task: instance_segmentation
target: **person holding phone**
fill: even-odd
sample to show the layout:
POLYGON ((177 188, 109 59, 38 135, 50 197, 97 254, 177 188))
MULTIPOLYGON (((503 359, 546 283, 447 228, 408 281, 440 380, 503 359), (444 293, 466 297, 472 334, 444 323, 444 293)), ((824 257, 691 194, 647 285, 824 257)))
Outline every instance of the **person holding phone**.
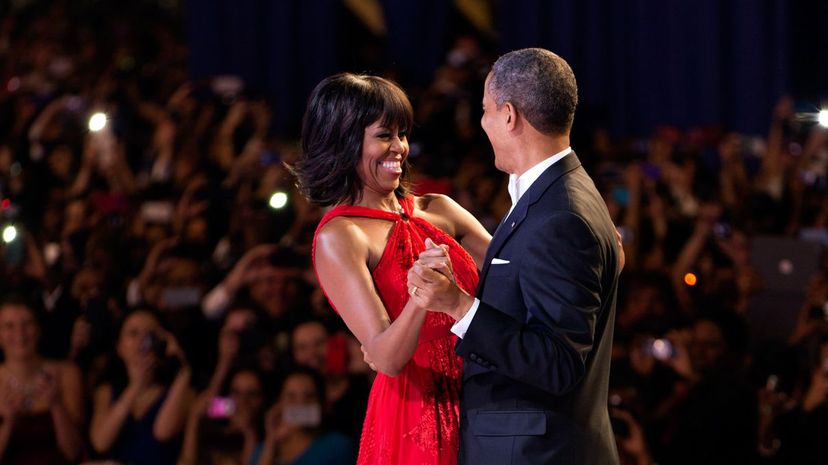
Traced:
POLYGON ((323 378, 312 369, 300 368, 292 371, 286 377, 276 402, 268 411, 265 418, 265 426, 266 434, 258 465, 353 465, 355 461, 355 451, 352 441, 346 436, 339 433, 325 432, 323 406, 325 402, 325 387, 323 378))
POLYGON ((255 465, 258 461, 261 445, 262 432, 260 426, 262 422, 264 402, 264 382, 260 373, 252 369, 240 369, 230 376, 229 387, 225 392, 217 392, 209 387, 199 397, 189 415, 182 452, 177 465, 207 465, 244 464, 255 465))
POLYGON ((148 310, 136 310, 126 316, 123 321, 116 345, 117 357, 113 359, 113 366, 107 380, 96 389, 93 398, 93 411, 90 432, 91 443, 95 451, 106 458, 135 465, 171 465, 176 463, 179 445, 178 438, 184 426, 192 395, 190 387, 191 370, 175 338, 163 328, 157 316, 148 310))
POLYGON ((341 332, 331 334, 321 320, 311 319, 296 326, 291 336, 291 352, 294 365, 315 369, 325 378, 330 413, 331 429, 346 434, 358 442, 365 415, 370 383, 364 373, 350 373, 347 365, 351 363, 349 345, 356 342, 352 337, 341 332))

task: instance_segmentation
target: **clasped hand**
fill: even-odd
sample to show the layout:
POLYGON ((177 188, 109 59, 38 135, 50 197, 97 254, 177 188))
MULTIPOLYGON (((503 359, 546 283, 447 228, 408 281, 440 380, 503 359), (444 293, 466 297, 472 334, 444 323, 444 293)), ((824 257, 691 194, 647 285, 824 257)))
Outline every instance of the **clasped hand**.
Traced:
POLYGON ((464 292, 456 283, 447 245, 438 245, 426 238, 426 249, 421 254, 408 273, 408 290, 412 301, 420 307, 433 311, 447 313, 456 320, 461 318, 470 305, 466 301, 473 298, 464 292))

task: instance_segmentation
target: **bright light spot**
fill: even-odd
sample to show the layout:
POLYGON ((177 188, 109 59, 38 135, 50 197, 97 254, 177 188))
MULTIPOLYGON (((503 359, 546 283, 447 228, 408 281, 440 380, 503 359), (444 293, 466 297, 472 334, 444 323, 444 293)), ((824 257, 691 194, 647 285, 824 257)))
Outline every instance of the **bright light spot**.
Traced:
POLYGON ((652 353, 653 357, 659 360, 667 360, 673 356, 673 347, 670 341, 663 339, 655 339, 652 343, 652 353))
POLYGON ((818 114, 818 124, 823 127, 828 127, 828 110, 820 110, 818 114))
POLYGON ((665 341, 660 339, 656 339, 653 343, 653 349, 659 351, 663 351, 666 347, 665 341))
POLYGON ((691 273, 686 273, 684 277, 684 281, 686 285, 691 286, 695 286, 697 283, 697 277, 695 274, 691 273))
POLYGON ((778 269, 781 274, 786 275, 791 275, 794 270, 794 266, 793 262, 789 259, 781 259, 778 264, 778 269))
POLYGON ((5 243, 10 243, 17 238, 17 231, 14 225, 7 225, 3 230, 2 236, 5 243))
POLYGON ((97 132, 101 130, 106 126, 107 122, 107 118, 106 114, 98 112, 94 114, 90 117, 88 126, 90 131, 97 132))
POLYGON ((286 206, 288 199, 287 193, 282 192, 275 192, 270 198, 269 204, 271 208, 276 209, 280 209, 286 206))

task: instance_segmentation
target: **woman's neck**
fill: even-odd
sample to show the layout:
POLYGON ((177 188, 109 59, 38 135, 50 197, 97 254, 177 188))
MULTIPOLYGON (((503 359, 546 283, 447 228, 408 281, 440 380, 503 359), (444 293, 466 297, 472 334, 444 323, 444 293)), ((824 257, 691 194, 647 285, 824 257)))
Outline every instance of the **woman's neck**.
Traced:
POLYGON ((30 357, 18 359, 7 359, 3 365, 9 374, 21 381, 33 378, 39 371, 41 367, 37 356, 30 356, 30 357))
POLYGON ((312 433, 300 430, 286 436, 279 450, 279 454, 280 463, 290 463, 303 454, 311 445, 316 435, 312 433))
POLYGON ((356 204, 356 205, 390 212, 399 213, 402 209, 400 201, 394 192, 384 195, 382 195, 368 191, 364 191, 361 199, 356 204))

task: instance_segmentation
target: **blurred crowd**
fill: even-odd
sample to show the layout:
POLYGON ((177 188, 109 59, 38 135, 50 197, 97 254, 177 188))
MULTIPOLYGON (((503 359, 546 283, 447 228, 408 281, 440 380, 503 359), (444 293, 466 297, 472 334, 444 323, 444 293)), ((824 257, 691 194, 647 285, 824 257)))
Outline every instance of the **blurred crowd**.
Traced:
MULTIPOLYGON (((51 464, 108 461, 129 464, 353 464, 372 375, 358 347, 320 291, 310 261, 313 232, 323 212, 302 200, 287 167, 297 158, 296 134, 275 134, 270 120, 279 103, 245 89, 242 80, 225 76, 202 82, 189 80, 181 20, 175 10, 116 7, 104 14, 88 15, 61 2, 13 2, 0 13, 0 347, 0 464, 51 464)), ((720 128, 660 128, 647 138, 618 138, 594 122, 576 117, 573 146, 599 187, 621 233, 627 257, 618 303, 611 382, 611 416, 624 464, 823 463, 828 452, 828 232, 828 131, 799 118, 791 99, 781 98, 770 116, 767 135, 743 135, 720 128), (780 289, 785 277, 796 279, 799 287, 780 289)), ((456 38, 428 88, 409 88, 417 116, 410 153, 417 191, 448 193, 492 231, 510 207, 505 176, 494 169, 490 147, 479 125, 483 80, 495 55, 471 35, 456 38)))

